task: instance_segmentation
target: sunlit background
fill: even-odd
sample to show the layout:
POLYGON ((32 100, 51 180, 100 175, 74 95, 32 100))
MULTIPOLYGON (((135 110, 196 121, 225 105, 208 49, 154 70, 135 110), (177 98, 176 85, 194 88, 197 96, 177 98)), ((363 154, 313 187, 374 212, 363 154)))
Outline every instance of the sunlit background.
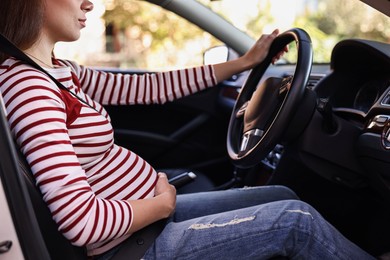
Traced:
MULTIPOLYGON (((95 9, 87 15, 87 27, 81 31, 81 39, 72 43, 59 43, 55 48, 56 57, 74 60, 84 65, 123 68, 138 68, 154 70, 161 70, 200 65, 203 61, 203 52, 212 46, 223 44, 216 39, 179 17, 145 1, 133 0, 92 0, 95 9)), ((198 0, 220 14, 240 29, 255 38, 259 37, 263 33, 268 33, 277 28, 284 31, 294 27, 301 27, 308 31, 312 39, 316 63, 329 61, 330 51, 336 42, 345 37, 362 37, 366 35, 382 41, 390 41, 390 29, 388 18, 359 1, 345 0, 223 0, 216 1, 198 0), (361 18, 367 21, 362 27, 361 18), (347 15, 352 18, 345 19, 347 15)))
POLYGON ((85 63, 89 56, 95 53, 101 53, 105 52, 104 42, 105 24, 104 20, 102 18, 105 10, 105 6, 103 0, 93 0, 94 6, 93 11, 87 14, 87 27, 82 30, 80 39, 78 41, 71 43, 57 43, 55 50, 56 55, 60 58, 64 58, 68 59, 75 60, 81 63, 85 63))

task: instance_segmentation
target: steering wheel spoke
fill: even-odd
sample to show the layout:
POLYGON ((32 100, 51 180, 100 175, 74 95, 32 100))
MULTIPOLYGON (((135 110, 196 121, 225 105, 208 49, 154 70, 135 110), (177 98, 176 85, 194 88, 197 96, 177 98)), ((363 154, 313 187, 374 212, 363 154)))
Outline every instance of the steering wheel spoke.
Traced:
POLYGON ((246 102, 240 107, 236 113, 236 118, 238 119, 243 117, 248 106, 249 102, 248 100, 247 102, 246 102))
POLYGON ((241 154, 246 154, 248 150, 253 149, 258 142, 259 142, 262 137, 264 133, 264 131, 260 129, 252 129, 252 130, 245 132, 242 137, 239 154, 238 155, 239 158, 241 154))

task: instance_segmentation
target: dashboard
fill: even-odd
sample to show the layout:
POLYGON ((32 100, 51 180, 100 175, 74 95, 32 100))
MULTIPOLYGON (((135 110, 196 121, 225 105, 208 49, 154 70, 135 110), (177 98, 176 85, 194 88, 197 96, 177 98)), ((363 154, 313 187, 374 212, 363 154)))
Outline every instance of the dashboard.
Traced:
MULTIPOLYGON (((313 64, 308 84, 307 89, 314 92, 317 100, 322 99, 329 100, 333 118, 337 124, 337 129, 332 134, 323 130, 323 116, 316 110, 298 141, 299 145, 298 152, 304 165, 323 177, 332 181, 336 180, 348 186, 352 187, 370 183, 386 197, 390 200, 390 45, 384 43, 354 39, 348 39, 338 43, 333 50, 330 64, 313 64)), ((241 74, 225 83, 220 95, 220 103, 230 110, 232 109, 241 87, 245 82, 246 74, 241 74)), ((269 77, 285 77, 294 74, 295 65, 291 64, 281 64, 269 67, 262 79, 269 77)), ((285 149, 282 145, 278 145, 262 162, 272 169, 276 169, 285 149)))
MULTIPOLYGON (((337 123, 338 127, 334 133, 322 134, 320 128, 313 128, 309 133, 315 137, 309 138, 313 143, 313 139, 324 139, 321 147, 327 147, 326 152, 321 152, 310 150, 317 158, 321 158, 322 162, 328 161, 322 165, 332 165, 332 171, 323 172, 322 174, 329 179, 342 179, 346 182, 353 183, 369 183, 385 197, 390 200, 390 60, 390 44, 363 40, 348 39, 338 43, 333 49, 330 67, 332 71, 320 81, 314 88, 317 98, 328 98, 332 108, 334 119, 337 123)), ((305 147, 309 147, 310 143, 305 143, 305 147)))

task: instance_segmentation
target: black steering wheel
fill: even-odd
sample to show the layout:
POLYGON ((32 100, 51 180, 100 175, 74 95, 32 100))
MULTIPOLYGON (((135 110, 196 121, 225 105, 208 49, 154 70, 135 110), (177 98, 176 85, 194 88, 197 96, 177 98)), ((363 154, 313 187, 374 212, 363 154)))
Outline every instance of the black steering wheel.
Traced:
POLYGON ((259 163, 275 146, 280 141, 297 109, 303 98, 311 70, 312 64, 312 49, 310 37, 304 30, 297 28, 293 28, 281 34, 273 41, 268 54, 262 63, 253 68, 240 92, 231 115, 228 131, 227 140, 227 147, 229 155, 235 165, 240 168, 249 168, 259 163), (293 76, 287 76, 282 78, 276 77, 272 77, 262 80, 264 74, 271 63, 273 58, 289 44, 295 40, 297 47, 297 62, 293 76))

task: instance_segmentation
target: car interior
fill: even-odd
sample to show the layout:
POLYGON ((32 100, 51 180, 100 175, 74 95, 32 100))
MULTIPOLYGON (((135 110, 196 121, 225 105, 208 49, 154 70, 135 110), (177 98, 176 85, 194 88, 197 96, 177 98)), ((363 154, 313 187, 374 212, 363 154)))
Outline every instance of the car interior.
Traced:
MULTIPOLYGON (((104 106, 110 115, 115 132, 116 143, 137 153, 157 169, 175 176, 185 172, 194 172, 198 177, 178 189, 178 193, 198 192, 251 186, 284 185, 296 192, 300 199, 310 204, 349 239, 373 255, 379 255, 390 250, 390 43, 358 39, 345 39, 333 46, 330 64, 313 64, 310 35, 302 28, 292 28, 276 38, 265 61, 252 70, 242 73, 222 82, 217 86, 163 105, 104 106), (271 64, 272 57, 286 45, 295 45, 291 49, 297 52, 297 62, 271 64), (248 120, 250 112, 254 119, 248 120)), ((14 224, 26 259, 87 259, 85 250, 71 245, 59 232, 36 186, 29 167, 10 134, 2 99, 0 99, 1 116, 0 121, 0 174, 7 196, 14 218, 14 224)), ((144 71, 106 70, 112 73, 144 73, 144 71)), ((241 51, 225 46, 231 58, 241 51)), ((129 259, 124 252, 119 254, 113 259, 129 259)))

